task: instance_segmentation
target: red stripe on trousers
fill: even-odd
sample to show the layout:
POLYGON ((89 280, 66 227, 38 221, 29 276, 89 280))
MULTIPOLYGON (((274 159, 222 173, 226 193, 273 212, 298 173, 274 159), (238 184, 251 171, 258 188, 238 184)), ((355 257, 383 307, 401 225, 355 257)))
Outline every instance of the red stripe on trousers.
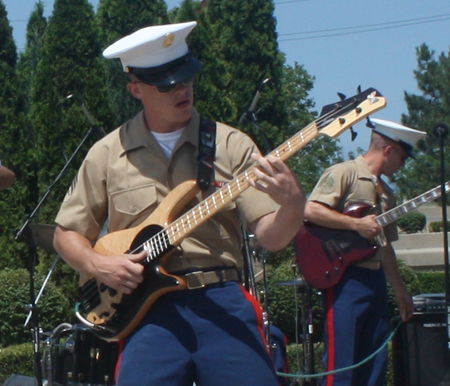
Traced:
POLYGON ((114 383, 115 385, 118 379, 119 371, 121 363, 122 355, 124 347, 124 341, 123 339, 118 341, 119 347, 119 352, 118 359, 116 363, 115 370, 115 381, 114 383))
MULTIPOLYGON (((327 298, 327 334, 328 338, 327 359, 328 363, 327 364, 327 371, 331 371, 335 370, 335 344, 334 327, 334 323, 333 300, 334 300, 333 293, 333 289, 329 289, 326 294, 327 298)), ((333 386, 334 375, 328 375, 327 377, 326 386, 333 386)))

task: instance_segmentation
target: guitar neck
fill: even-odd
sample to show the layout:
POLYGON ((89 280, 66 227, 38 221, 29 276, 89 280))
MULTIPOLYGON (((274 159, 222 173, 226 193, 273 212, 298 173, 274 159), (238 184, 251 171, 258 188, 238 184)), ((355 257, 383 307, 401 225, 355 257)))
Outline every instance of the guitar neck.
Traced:
MULTIPOLYGON (((386 101, 375 89, 370 88, 355 96, 326 106, 322 109, 321 116, 274 150, 270 154, 283 161, 288 159, 320 134, 335 138, 345 130, 371 114, 385 107, 386 101)), ((158 251, 167 247, 169 245, 176 246, 180 244, 182 240, 199 226, 217 213, 249 187, 249 179, 257 181, 252 169, 257 166, 256 162, 252 167, 239 175, 233 180, 224 186, 169 225, 165 229, 148 241, 153 250, 158 251)))
MULTIPOLYGON (((237 177, 209 196, 203 201, 177 219, 165 229, 171 245, 179 245, 184 238, 199 226, 224 208, 229 203, 235 199, 250 186, 248 179, 257 180, 252 168, 258 165, 254 164, 253 166, 237 176, 237 177)), ((272 155, 283 161, 288 159, 312 140, 317 137, 319 133, 316 123, 314 121, 269 154, 272 155)))
MULTIPOLYGON (((416 209, 426 203, 433 201, 441 196, 441 185, 436 187, 392 209, 376 217, 375 220, 379 225, 383 227, 397 220, 403 216, 416 209)), ((450 186, 448 181, 445 185, 445 191, 447 192, 450 186)))

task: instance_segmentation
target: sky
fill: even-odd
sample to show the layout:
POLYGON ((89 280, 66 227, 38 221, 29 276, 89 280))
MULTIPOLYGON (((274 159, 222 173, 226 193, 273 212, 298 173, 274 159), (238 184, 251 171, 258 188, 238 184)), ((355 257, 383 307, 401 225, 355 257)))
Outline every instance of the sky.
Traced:
MULTIPOLYGON (((387 107, 374 114, 374 117, 400 122, 402 113, 408 114, 403 92, 420 95, 413 71, 417 69, 416 48, 425 43, 436 52, 435 59, 443 52, 447 56, 449 52, 450 38, 450 0, 387 0, 365 1, 343 0, 275 0, 275 17, 277 21, 277 28, 279 48, 286 56, 286 63, 292 66, 295 62, 303 66, 309 74, 315 77, 314 86, 309 95, 316 102, 315 110, 320 111, 323 106, 338 101, 337 92, 350 96, 355 95, 358 85, 364 90, 370 87, 377 89, 387 100, 387 107)), ((3 0, 13 31, 13 35, 19 50, 24 47, 27 22, 35 4, 36 0, 3 0)), ((370 131, 363 122, 353 126, 358 135, 355 141, 351 142, 348 130, 339 136, 345 155, 349 151, 356 152, 358 147, 366 149, 369 141, 370 131)), ((53 0, 44 0, 45 15, 50 16, 53 9, 53 0)), ((179 4, 180 0, 166 0, 169 9, 179 4)), ((91 0, 92 6, 97 7, 99 0, 91 0)))

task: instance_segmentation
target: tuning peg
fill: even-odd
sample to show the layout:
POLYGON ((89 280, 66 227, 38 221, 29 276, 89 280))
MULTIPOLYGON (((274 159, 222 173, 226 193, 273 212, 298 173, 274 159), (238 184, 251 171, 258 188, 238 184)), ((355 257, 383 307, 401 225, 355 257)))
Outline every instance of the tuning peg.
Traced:
POLYGON ((362 92, 361 89, 361 85, 358 85, 357 89, 357 93, 360 94, 362 92))
POLYGON ((347 97, 343 94, 339 92, 336 94, 339 96, 340 100, 345 100, 346 98, 347 97))
POLYGON ((354 131, 353 127, 350 127, 351 137, 351 141, 353 142, 356 138, 358 134, 358 133, 354 131))
POLYGON ((366 126, 372 129, 375 129, 375 127, 371 121, 369 117, 365 118, 367 119, 366 126))

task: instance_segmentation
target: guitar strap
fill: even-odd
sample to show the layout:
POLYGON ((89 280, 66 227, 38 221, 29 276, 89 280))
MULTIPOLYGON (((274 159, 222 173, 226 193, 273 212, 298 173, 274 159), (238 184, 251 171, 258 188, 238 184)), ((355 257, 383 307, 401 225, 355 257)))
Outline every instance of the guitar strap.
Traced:
POLYGON ((216 146, 216 130, 217 126, 216 122, 202 117, 200 122, 199 139, 199 152, 197 160, 197 165, 198 169, 197 174, 197 183, 201 190, 206 191, 210 188, 212 176, 214 171, 214 165, 216 146))

